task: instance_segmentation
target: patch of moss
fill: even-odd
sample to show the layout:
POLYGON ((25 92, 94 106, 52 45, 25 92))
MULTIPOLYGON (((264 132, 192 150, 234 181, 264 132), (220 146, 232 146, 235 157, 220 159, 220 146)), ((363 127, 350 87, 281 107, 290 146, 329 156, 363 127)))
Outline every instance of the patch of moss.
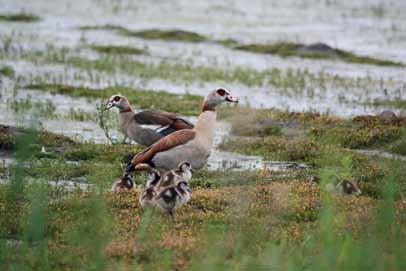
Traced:
POLYGON ((343 147, 355 149, 364 148, 381 147, 389 144, 399 139, 401 134, 401 128, 396 124, 392 122, 388 122, 378 117, 365 118, 359 117, 350 122, 344 121, 334 127, 322 126, 313 129, 311 132, 317 139, 330 143, 339 145, 343 147))
POLYGON ((79 30, 87 31, 88 30, 105 30, 118 31, 122 31, 126 30, 126 28, 119 26, 107 24, 106 25, 92 26, 83 26, 79 27, 79 30))
POLYGON ((188 42, 203 42, 209 39, 199 34, 194 32, 174 29, 175 30, 167 30, 151 29, 146 30, 138 31, 130 31, 128 30, 121 33, 130 36, 134 36, 146 39, 153 39, 168 40, 188 42))
POLYGON ((339 59, 348 63, 367 64, 383 66, 404 66, 404 64, 402 63, 365 56, 360 56, 350 52, 330 47, 324 44, 306 45, 298 43, 280 42, 281 43, 269 44, 252 44, 235 46, 234 49, 257 53, 278 55, 284 57, 293 57, 293 56, 305 58, 318 59, 339 59))
POLYGON ((62 94, 74 97, 85 97, 97 99, 107 99, 112 95, 119 93, 127 97, 130 102, 134 101, 134 105, 143 108, 156 108, 185 115, 198 115, 200 112, 200 106, 202 102, 202 98, 199 96, 189 94, 181 95, 172 94, 162 91, 154 91, 134 89, 123 87, 112 87, 101 89, 92 89, 84 87, 75 87, 67 85, 49 84, 37 84, 39 85, 32 84, 23 87, 30 89, 45 91, 55 94, 62 94))
POLYGON ((238 45, 238 41, 233 39, 221 39, 223 40, 218 40, 216 41, 217 43, 226 47, 228 47, 233 48, 233 47, 238 45))
POLYGON ((17 13, 15 14, 0 14, 0 21, 19 22, 35 22, 40 20, 40 17, 36 15, 25 13, 17 13))
POLYGON ((105 45, 107 46, 101 45, 91 45, 90 47, 94 50, 100 53, 111 54, 125 54, 136 55, 145 54, 147 53, 146 50, 133 47, 125 46, 121 46, 105 45))
POLYGON ((5 65, 5 66, 0 67, 0 74, 4 76, 10 77, 14 77, 15 71, 14 73, 14 69, 10 66, 5 65))
POLYGON ((153 39, 168 40, 190 42, 203 42, 209 39, 199 34, 194 32, 176 29, 171 30, 149 29, 140 31, 136 31, 128 29, 124 27, 115 25, 103 25, 101 26, 83 26, 78 29, 83 30, 106 30, 115 31, 121 35, 138 37, 145 39, 153 39))
POLYGON ((311 161, 318 154, 318 145, 313 141, 305 139, 294 139, 292 140, 284 138, 271 136, 260 139, 245 139, 247 138, 230 139, 225 141, 220 144, 219 148, 223 150, 252 155, 259 155, 268 160, 285 161, 311 161))
POLYGON ((291 43, 286 43, 282 42, 281 43, 277 43, 269 45, 261 44, 254 44, 242 45, 234 47, 235 49, 257 53, 266 54, 274 54, 279 55, 285 57, 292 56, 297 54, 297 50, 303 45, 299 44, 291 43))

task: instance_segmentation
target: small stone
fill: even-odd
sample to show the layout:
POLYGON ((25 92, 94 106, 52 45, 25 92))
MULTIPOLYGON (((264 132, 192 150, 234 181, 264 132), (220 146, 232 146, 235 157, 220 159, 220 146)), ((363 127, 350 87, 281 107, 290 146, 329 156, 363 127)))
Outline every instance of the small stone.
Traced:
POLYGON ((397 118, 397 116, 393 111, 389 110, 386 110, 382 111, 379 115, 379 117, 383 120, 392 120, 397 118))

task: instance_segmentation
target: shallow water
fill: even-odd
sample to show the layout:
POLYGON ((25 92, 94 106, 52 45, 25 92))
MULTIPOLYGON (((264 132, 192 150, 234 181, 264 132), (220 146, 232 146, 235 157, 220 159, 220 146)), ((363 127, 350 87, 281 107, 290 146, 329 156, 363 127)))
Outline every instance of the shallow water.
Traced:
MULTIPOLYGON (((175 28, 197 32, 215 40, 231 38, 243 43, 269 43, 283 41, 306 43, 321 42, 362 55, 367 55, 406 63, 406 16, 406 1, 365 0, 361 1, 295 1, 242 0, 222 2, 212 0, 201 2, 178 0, 168 3, 164 1, 120 1, 94 0, 52 1, 48 0, 28 1, 17 0, 13 1, 0 0, 0 13, 10 13, 23 11, 40 15, 43 19, 37 23, 13 23, 1 22, 0 27, 0 55, 3 63, 13 67, 16 74, 15 79, 1 77, 0 123, 10 125, 29 125, 32 119, 28 113, 17 115, 9 108, 10 101, 30 98, 33 102, 50 100, 56 106, 58 115, 66 116, 71 109, 79 109, 88 113, 95 113, 96 105, 86 99, 75 99, 62 95, 50 95, 44 92, 21 89, 17 86, 33 83, 51 83, 100 88, 111 86, 124 86, 167 91, 173 93, 189 93, 205 96, 208 91, 222 85, 240 97, 241 104, 259 108, 273 108, 295 111, 315 111, 347 117, 364 114, 375 114, 389 108, 367 105, 377 99, 393 100, 406 98, 406 68, 353 64, 330 60, 314 60, 263 55, 233 50, 211 42, 191 43, 125 37, 111 31, 80 31, 77 27, 112 24, 135 30, 154 28, 161 29, 175 28), (66 51, 68 56, 98 59, 101 55, 88 48, 89 44, 110 45, 123 45, 147 49, 148 55, 127 56, 128 58, 149 64, 167 63, 230 70, 241 68, 259 71, 277 68, 284 72, 289 69, 307 71, 315 75, 325 74, 327 79, 338 76, 351 83, 349 87, 345 84, 334 84, 328 80, 323 87, 316 81, 308 82, 305 89, 296 90, 284 89, 272 86, 248 86, 240 83, 191 80, 187 82, 177 79, 139 78, 123 71, 109 73, 92 70, 83 70, 59 63, 40 63, 35 55, 66 51), (356 85, 357 79, 364 83, 356 85)), ((209 168, 213 170, 236 170, 269 168, 277 170, 300 166, 294 164, 263 161, 261 157, 237 155, 214 150, 209 162, 209 168)), ((50 131, 64 134, 81 141, 108 142, 99 126, 91 121, 80 121, 40 118, 41 126, 50 131)), ((215 145, 229 134, 230 126, 220 122, 216 134, 215 145)), ((391 108, 395 113, 406 114, 404 110, 391 108)), ((117 138, 121 136, 116 130, 112 135, 117 138)))
MULTIPOLYGON (((78 26, 115 24, 136 30, 150 28, 166 29, 177 28, 194 31, 215 39, 233 38, 243 43, 266 43, 280 41, 291 41, 307 43, 322 42, 360 54, 406 62, 406 19, 403 15, 406 11, 406 4, 401 1, 389 2, 380 0, 366 1, 292 1, 270 1, 258 0, 247 2, 242 0, 223 3, 216 1, 205 1, 199 4, 181 0, 173 1, 170 5, 164 2, 136 1, 125 1, 113 2, 103 0, 57 1, 42 0, 33 2, 2 0, 1 12, 17 12, 21 10, 41 15, 44 19, 37 23, 0 23, 1 40, 11 37, 11 47, 17 52, 47 52, 50 47, 55 48, 68 47, 73 55, 97 60, 100 55, 87 48, 87 44, 112 44, 147 48, 149 55, 128 57, 146 63, 159 63, 163 61, 176 64, 213 67, 224 69, 247 68, 259 71, 276 67, 282 70, 291 69, 307 70, 314 74, 324 73, 333 76, 337 75, 350 80, 363 79, 372 80, 365 86, 349 88, 331 85, 324 89, 316 84, 307 89, 293 92, 268 86, 254 87, 228 82, 185 82, 155 78, 147 80, 128 75, 124 72, 109 74, 92 71, 83 71, 62 65, 33 65, 12 60, 10 64, 16 68, 17 74, 25 78, 38 77, 58 83, 99 87, 117 85, 142 87, 155 90, 165 90, 176 93, 188 92, 205 96, 208 90, 221 85, 226 86, 242 98, 245 103, 255 107, 275 108, 296 111, 316 111, 343 116, 378 113, 386 108, 364 105, 378 99, 404 99, 406 94, 405 68, 352 64, 328 60, 323 61, 262 55, 232 50, 210 42, 196 43, 150 40, 122 36, 110 31, 79 31, 78 26)), ((396 113, 405 113, 398 109, 396 113)))

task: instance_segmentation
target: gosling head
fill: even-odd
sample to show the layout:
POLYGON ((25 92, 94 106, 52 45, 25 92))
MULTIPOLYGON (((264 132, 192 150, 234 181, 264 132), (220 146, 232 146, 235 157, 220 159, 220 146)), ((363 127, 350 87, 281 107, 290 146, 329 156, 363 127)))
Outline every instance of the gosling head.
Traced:
POLYGON ((161 175, 159 171, 152 168, 150 168, 148 175, 147 183, 147 187, 152 186, 154 186, 158 184, 161 178, 161 175))
POLYGON ((193 171, 194 172, 192 167, 190 163, 188 162, 181 162, 179 165, 178 171, 180 172, 183 177, 183 180, 187 182, 191 180, 190 179, 192 178, 193 171))
POLYGON ((123 186, 127 188, 129 190, 131 190, 134 186, 133 175, 129 173, 125 173, 121 179, 121 182, 123 186))
POLYGON ((361 191, 358 186, 354 183, 347 180, 344 180, 338 184, 340 190, 343 195, 361 195, 361 191))
POLYGON ((181 162, 179 165, 179 171, 184 172, 193 172, 193 170, 191 164, 188 162, 181 162))

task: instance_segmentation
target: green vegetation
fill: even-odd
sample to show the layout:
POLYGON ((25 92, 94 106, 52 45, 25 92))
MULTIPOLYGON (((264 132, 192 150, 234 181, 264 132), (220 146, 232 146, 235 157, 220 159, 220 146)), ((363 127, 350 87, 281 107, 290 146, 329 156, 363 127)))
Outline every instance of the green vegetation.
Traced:
POLYGON ((371 106, 376 106, 389 107, 399 109, 405 109, 406 107, 406 100, 397 99, 395 100, 381 100, 377 99, 372 102, 364 103, 365 104, 371 106))
POLYGON ((402 155, 405 155, 406 157, 406 130, 404 127, 400 132, 401 135, 399 139, 391 144, 387 149, 388 151, 402 155))
MULTIPOLYGON (((304 45, 299 43, 281 42, 273 44, 255 44, 239 45, 237 41, 232 39, 225 39, 223 40, 212 41, 221 45, 235 49, 257 53, 266 54, 273 54, 285 57, 294 57, 292 56, 315 59, 339 59, 345 62, 361 64, 368 64, 382 66, 404 66, 404 64, 402 63, 365 56, 360 56, 344 50, 333 48, 327 45, 323 44, 304 45)), ((139 31, 134 31, 120 26, 112 25, 106 25, 102 26, 83 26, 78 29, 85 30, 104 30, 115 31, 121 35, 138 37, 145 39, 149 39, 172 40, 188 42, 200 42, 211 41, 210 39, 197 33, 188 31, 178 30, 168 30, 150 29, 139 31)))
POLYGON ((119 93, 127 97, 129 101, 138 107, 143 108, 156 108, 185 115, 198 115, 200 111, 200 106, 202 102, 202 97, 188 94, 182 95, 171 94, 163 91, 156 91, 132 89, 123 87, 112 87, 101 89, 92 89, 84 87, 75 87, 66 85, 40 84, 34 84, 25 86, 25 88, 46 91, 55 94, 62 94, 74 97, 84 97, 96 99, 104 99, 106 100, 111 96, 119 93))
POLYGON ((263 71, 257 71, 252 69, 238 68, 226 70, 226 69, 213 68, 200 66, 194 66, 161 62, 158 64, 148 64, 122 57, 101 57, 95 60, 91 60, 78 57, 69 57, 55 53, 55 54, 40 56, 31 56, 33 61, 41 61, 49 63, 61 63, 86 70, 96 70, 114 74, 118 72, 122 72, 131 75, 144 79, 151 79, 155 78, 171 80, 175 82, 181 81, 186 82, 218 82, 235 82, 244 84, 248 86, 256 86, 271 85, 286 90, 302 91, 307 88, 316 87, 326 87, 327 83, 336 84, 347 87, 362 85, 361 81, 353 82, 337 76, 333 77, 322 73, 316 75, 311 73, 306 70, 300 70, 288 69, 284 71, 277 68, 263 71))
MULTIPOLYGON (((362 116, 352 119, 342 119, 315 113, 297 113, 238 107, 221 107, 219 111, 220 118, 231 123, 231 135, 220 145, 221 149, 245 154, 260 155, 266 159, 292 162, 292 167, 284 171, 275 171, 269 165, 256 171, 204 170, 193 173, 191 202, 176 211, 173 221, 157 210, 142 210, 138 200, 146 179, 145 173, 135 173, 136 190, 120 193, 110 193, 111 184, 121 176, 126 164, 142 147, 126 144, 96 144, 89 142, 77 142, 67 137, 42 130, 0 126, 0 155, 16 159, 11 165, 0 162, 0 270, 118 270, 268 270, 339 271, 343 270, 406 271, 406 204, 404 197, 406 190, 406 163, 395 160, 360 154, 355 149, 375 149, 406 155, 406 117, 362 116), (342 196, 326 192, 326 185, 348 180, 357 184, 363 192, 361 196, 342 196), (302 161, 310 167, 303 169, 293 165, 302 161)), ((73 76, 75 82, 83 79, 98 82, 94 71, 101 71, 101 77, 124 73, 141 80, 160 79, 181 83, 211 82, 233 83, 237 85, 273 87, 287 95, 310 94, 313 88, 368 89, 364 84, 386 88, 369 78, 346 78, 322 73, 312 74, 306 70, 280 69, 258 70, 232 67, 224 69, 166 62, 147 64, 129 59, 128 54, 138 54, 137 48, 93 45, 93 49, 101 53, 97 59, 80 58, 74 49, 49 47, 46 51, 12 50, 20 37, 16 34, 4 39, 2 60, 23 60, 37 65, 57 64, 69 70, 69 66, 79 68, 73 76)), ((199 114, 202 97, 188 94, 181 95, 115 86, 97 89, 64 85, 60 82, 71 82, 73 74, 50 75, 42 71, 24 76, 15 76, 15 93, 19 87, 77 98, 86 97, 92 105, 100 102, 99 111, 109 96, 119 93, 126 96, 136 107, 161 109, 187 115, 199 114)), ((150 30, 138 32, 112 25, 97 27, 84 27, 80 29, 106 29, 124 35, 144 38, 201 42, 215 42, 231 48, 239 44, 233 40, 213 40, 192 32, 150 30)), ((296 55, 303 57, 340 59, 351 62, 384 65, 403 65, 358 56, 336 49, 318 53, 294 44, 280 44, 272 48, 272 53, 288 57, 296 55)), ((8 105, 14 112, 54 118, 60 118, 52 101, 34 101, 29 98, 9 101, 8 105)), ((67 117, 79 121, 98 121, 101 115, 71 108, 67 117)), ((0 67, 1 75, 14 77, 13 69, 0 67)), ((257 52, 268 53, 270 48, 256 46, 257 52)), ((389 101, 395 106, 402 107, 402 102, 389 101)), ((381 84, 393 84, 390 79, 381 84)))
POLYGON ((402 63, 365 56, 360 56, 353 53, 338 49, 332 48, 324 44, 306 45, 298 43, 282 42, 268 45, 264 44, 252 44, 236 46, 235 49, 264 54, 273 54, 285 57, 290 57, 294 56, 299 57, 317 59, 339 59, 345 62, 363 64, 367 64, 383 66, 404 66, 404 64, 402 63))
MULTIPOLYGON (((352 197, 340 197, 325 193, 320 187, 335 178, 345 178, 354 175, 354 169, 361 160, 354 159, 350 153, 327 152, 319 165, 320 184, 313 183, 298 175, 289 180, 260 183, 275 174, 267 171, 248 173, 210 172, 204 171, 196 173, 193 179, 195 186, 190 203, 177 211, 173 222, 158 211, 141 211, 138 200, 141 190, 116 194, 104 190, 121 172, 122 158, 128 150, 128 145, 110 145, 80 144, 65 137, 43 132, 18 129, 4 129, 14 138, 17 163, 12 170, 11 183, 0 185, 0 268, 6 270, 78 270, 82 269, 105 270, 115 269, 122 270, 256 270, 260 269, 325 270, 358 270, 366 267, 370 270, 403 270, 406 259, 404 253, 406 237, 404 233, 406 205, 399 197, 404 179, 398 164, 391 162, 379 188, 380 200, 368 196, 352 197), (94 187, 87 191, 77 190, 70 192, 46 184, 50 180, 74 178, 85 176, 94 187), (53 158, 39 156, 38 146, 45 145, 48 152, 59 153, 53 158), (28 185, 27 178, 35 178, 28 185)), ((304 116, 303 119, 319 122, 317 117, 304 116)), ((142 183, 146 178, 138 175, 137 182, 142 183)))
POLYGON ((30 97, 27 97, 27 98, 19 100, 14 100, 9 103, 9 107, 16 113, 18 114, 27 113, 33 113, 36 117, 55 118, 56 116, 56 108, 52 101, 51 100, 47 100, 44 102, 41 101, 33 102, 30 97))
POLYGON ((25 13, 17 13, 15 14, 0 14, 0 21, 19 22, 35 22, 40 20, 40 17, 36 15, 25 13))
POLYGON ((153 39, 168 40, 188 42, 201 42, 209 40, 201 35, 194 32, 175 29, 173 30, 168 30, 150 29, 146 30, 138 31, 131 30, 121 26, 111 25, 105 25, 101 26, 83 26, 78 29, 83 30, 102 30, 115 31, 121 35, 137 37, 145 39, 153 39))
POLYGON ((99 45, 91 45, 90 47, 94 50, 100 53, 111 54, 125 54, 136 55, 145 54, 147 53, 146 50, 132 47, 124 46, 119 46, 105 45, 107 46, 99 45))
MULTIPOLYGON (((404 150, 404 130, 406 126, 406 119, 398 117, 391 119, 369 116, 362 116, 349 120, 335 118, 318 114, 306 113, 291 113, 272 110, 257 110, 245 108, 233 109, 222 110, 221 115, 231 121, 233 137, 226 139, 219 147, 224 150, 251 155, 259 155, 268 160, 300 162, 305 162, 317 169, 327 167, 340 171, 340 160, 346 157, 352 161, 352 166, 347 177, 338 177, 337 180, 350 178, 359 183, 365 193, 373 197, 378 196, 382 180, 388 176, 388 163, 381 161, 375 161, 350 150, 351 149, 375 149, 403 154, 404 150), (272 131, 268 133, 260 132, 265 129, 270 125, 272 131), (257 131, 252 133, 246 131, 257 131)), ((399 185, 406 189, 406 174, 402 180, 399 185)), ((406 170, 403 166, 401 170, 406 170)), ((404 175, 406 171, 402 171, 404 175)))
POLYGON ((147 29, 149 30, 135 31, 127 31, 123 33, 127 34, 125 35, 138 37, 146 39, 172 40, 188 42, 202 42, 207 40, 207 38, 199 34, 190 31, 178 30, 167 30, 151 29, 147 29))
POLYGON ((4 76, 10 77, 14 77, 15 71, 14 73, 14 69, 10 66, 5 66, 7 65, 0 67, 0 74, 4 76))

